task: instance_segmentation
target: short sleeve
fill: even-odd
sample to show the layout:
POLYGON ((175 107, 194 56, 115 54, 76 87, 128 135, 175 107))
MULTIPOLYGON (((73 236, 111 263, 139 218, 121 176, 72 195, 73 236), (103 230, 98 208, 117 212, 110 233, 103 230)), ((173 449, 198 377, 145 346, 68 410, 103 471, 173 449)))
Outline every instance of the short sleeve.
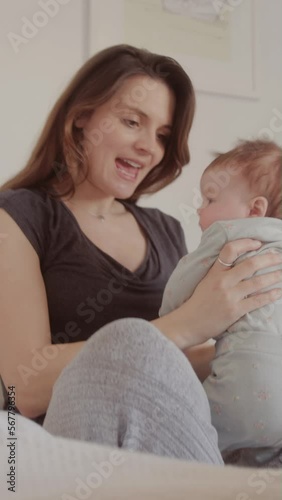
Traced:
POLYGON ((23 188, 19 189, 12 189, 0 192, 0 208, 4 209, 13 219, 17 224, 28 239, 38 255, 40 260, 42 260, 44 256, 48 237, 48 205, 44 197, 45 195, 38 190, 26 189, 23 188))
POLYGON ((170 215, 166 214, 161 211, 157 209, 151 209, 156 224, 162 224, 163 232, 169 240, 173 242, 174 246, 177 250, 179 259, 187 254, 187 249, 184 232, 180 223, 177 219, 170 215))
POLYGON ((171 232, 171 237, 172 241, 174 241, 176 246, 177 246, 179 253, 179 258, 181 258, 188 253, 187 247, 186 244, 184 232, 180 223, 178 220, 171 216, 167 216, 170 222, 168 225, 167 230, 171 232))

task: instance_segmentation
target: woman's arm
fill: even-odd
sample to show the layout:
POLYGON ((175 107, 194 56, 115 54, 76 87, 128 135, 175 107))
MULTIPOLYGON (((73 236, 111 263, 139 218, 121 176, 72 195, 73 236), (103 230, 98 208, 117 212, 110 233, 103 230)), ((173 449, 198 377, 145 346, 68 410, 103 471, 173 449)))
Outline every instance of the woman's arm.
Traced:
POLYGON ((215 355, 215 348, 214 344, 208 343, 204 343, 204 344, 197 346, 189 348, 183 350, 183 352, 189 360, 196 374, 201 382, 203 383, 208 376, 210 375, 211 371, 211 363, 215 355))
POLYGON ((33 418, 46 412, 51 396, 53 385, 63 369, 74 357, 85 342, 79 342, 67 344, 51 345, 51 337, 47 301, 44 283, 42 278, 38 256, 30 243, 15 222, 4 210, 0 209, 0 233, 7 236, 1 239, 0 246, 0 374, 6 387, 15 386, 16 398, 16 405, 21 413, 25 416, 33 418))
MULTIPOLYGON (((172 312, 153 321, 153 324, 182 350, 204 343, 209 339, 217 337, 240 318, 250 312, 274 301, 281 297, 281 289, 277 288, 266 292, 260 293, 263 289, 281 282, 281 270, 257 276, 253 276, 258 270, 280 264, 282 260, 279 254, 267 253, 269 254, 257 255, 245 260, 233 268, 223 266, 217 261, 196 288, 190 299, 172 312)), ((227 243, 219 254, 222 261, 232 263, 243 253, 257 249, 261 246, 260 242, 248 239, 243 239, 227 243)))

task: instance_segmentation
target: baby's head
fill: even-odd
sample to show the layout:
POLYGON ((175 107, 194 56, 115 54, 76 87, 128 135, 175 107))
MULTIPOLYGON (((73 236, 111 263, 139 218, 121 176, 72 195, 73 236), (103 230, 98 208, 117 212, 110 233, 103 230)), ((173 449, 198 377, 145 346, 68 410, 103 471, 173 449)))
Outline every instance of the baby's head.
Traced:
POLYGON ((213 222, 230 219, 252 217, 269 217, 282 218, 281 204, 282 200, 282 148, 273 142, 260 140, 253 141, 240 141, 234 149, 223 154, 219 154, 205 170, 201 179, 202 206, 198 209, 199 221, 202 230, 207 229, 213 222))

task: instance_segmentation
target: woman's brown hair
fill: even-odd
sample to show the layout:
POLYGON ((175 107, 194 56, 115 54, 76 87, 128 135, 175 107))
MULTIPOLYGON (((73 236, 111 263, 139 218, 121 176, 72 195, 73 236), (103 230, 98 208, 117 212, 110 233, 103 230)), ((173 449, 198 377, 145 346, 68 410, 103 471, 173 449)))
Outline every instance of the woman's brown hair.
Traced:
POLYGON ((181 66, 172 58, 152 53, 146 50, 127 45, 118 45, 106 49, 98 53, 88 60, 76 74, 52 109, 40 136, 25 167, 17 174, 2 186, 0 190, 24 188, 42 188, 48 190, 60 182, 60 197, 74 193, 75 186, 71 176, 68 171, 69 167, 87 167, 87 159, 81 145, 81 130, 75 126, 75 122, 79 117, 90 115, 97 107, 110 99, 126 79, 135 75, 147 75, 154 79, 164 81, 174 94, 176 102, 171 135, 167 144, 164 158, 147 176, 137 188, 129 201, 136 201, 142 194, 155 192, 169 184, 180 175, 183 166, 189 162, 190 158, 188 146, 188 137, 192 123, 195 109, 195 98, 194 91, 191 81, 181 66))

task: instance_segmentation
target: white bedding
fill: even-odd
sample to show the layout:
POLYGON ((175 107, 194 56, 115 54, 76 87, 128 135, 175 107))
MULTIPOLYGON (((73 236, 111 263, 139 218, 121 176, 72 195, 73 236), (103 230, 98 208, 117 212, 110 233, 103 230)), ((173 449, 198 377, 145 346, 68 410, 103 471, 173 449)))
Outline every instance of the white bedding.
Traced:
POLYGON ((83 499, 108 500, 175 500, 179 499, 206 500, 267 500, 281 500, 282 482, 282 471, 273 469, 253 469, 202 465, 148 455, 126 452, 89 443, 55 437, 50 435, 40 426, 21 416, 16 417, 15 467, 16 481, 16 493, 8 493, 7 475, 10 467, 8 463, 9 448, 8 431, 7 413, 0 410, 0 500, 16 499, 25 500, 79 500, 83 499))

